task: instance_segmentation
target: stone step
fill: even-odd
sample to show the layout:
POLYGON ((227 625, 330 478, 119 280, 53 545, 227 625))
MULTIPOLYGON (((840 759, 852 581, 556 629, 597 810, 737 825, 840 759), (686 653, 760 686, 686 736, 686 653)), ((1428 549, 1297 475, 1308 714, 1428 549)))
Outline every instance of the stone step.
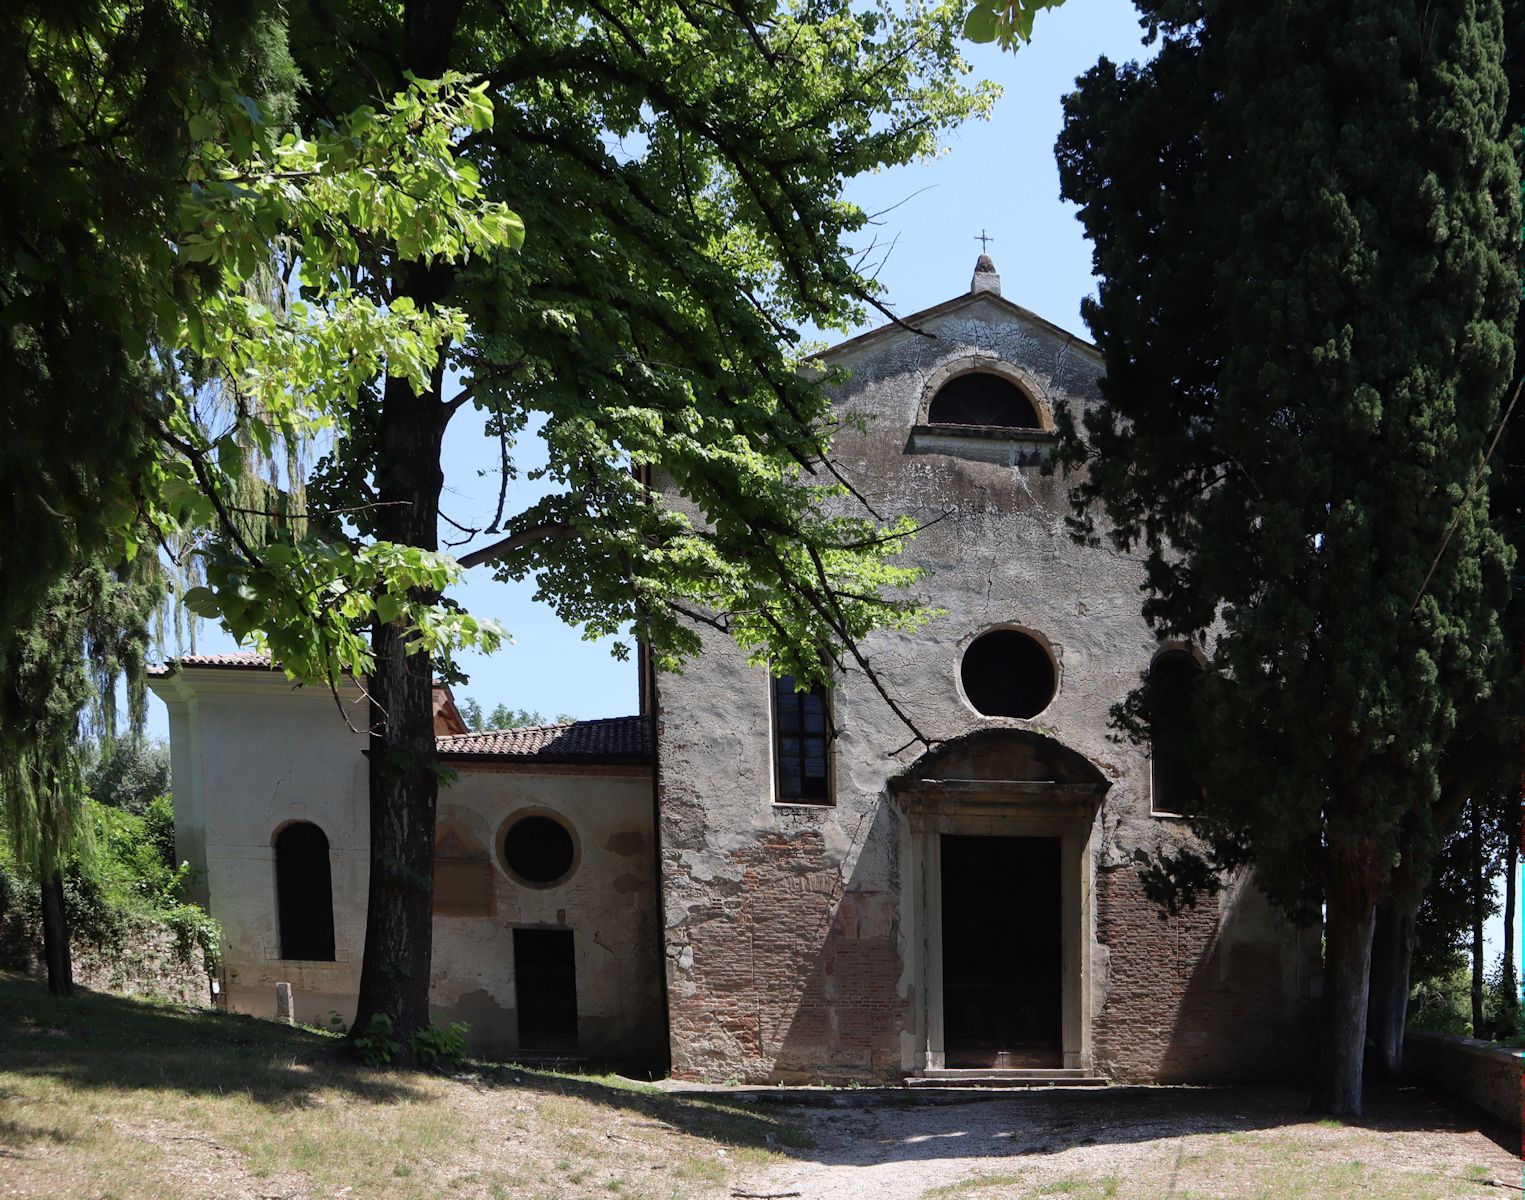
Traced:
POLYGON ((912 1088, 960 1088, 1087 1087, 1107 1086, 1109 1079, 1080 1068, 1022 1068, 992 1069, 925 1069, 905 1079, 905 1086, 912 1088))

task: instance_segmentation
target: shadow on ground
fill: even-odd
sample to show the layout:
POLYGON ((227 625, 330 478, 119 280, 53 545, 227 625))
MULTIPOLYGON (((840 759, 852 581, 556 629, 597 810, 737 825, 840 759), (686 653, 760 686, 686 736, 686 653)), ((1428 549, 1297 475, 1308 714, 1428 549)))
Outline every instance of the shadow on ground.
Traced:
MULTIPOLYGON (((602 1106, 639 1124, 648 1122, 730 1146, 752 1146, 825 1165, 967 1158, 976 1139, 984 1156, 1013 1159, 1085 1146, 1130 1144, 1186 1134, 1244 1133, 1308 1123, 1306 1090, 1271 1087, 1126 1087, 969 1094, 867 1088, 840 1090, 732 1088, 683 1091, 608 1075, 585 1075, 517 1065, 472 1064, 453 1077, 476 1090, 570 1096, 602 1106), (818 1145, 811 1130, 825 1127, 835 1134, 818 1145), (834 1136, 859 1124, 863 1137, 834 1136)), ((405 1074, 375 1071, 335 1059, 336 1040, 329 1035, 245 1016, 163 1006, 88 991, 61 1002, 33 980, 0 973, 0 1075, 45 1076, 78 1089, 165 1089, 192 1095, 239 1092, 270 1108, 304 1108, 322 1089, 339 1089, 377 1105, 423 1098, 424 1092, 405 1074)), ((1416 1087, 1369 1092, 1366 1117, 1346 1124, 1375 1131, 1482 1132, 1513 1155, 1519 1135, 1475 1112, 1416 1087)))
POLYGON ((336 1038, 313 1031, 213 1010, 151 1004, 79 988, 71 999, 53 998, 39 982, 12 974, 0 974, 0 1074, 46 1076, 76 1089, 167 1089, 193 1095, 240 1092, 269 1107, 302 1107, 319 1088, 340 1088, 370 1102, 386 1103, 414 1097, 419 1093, 403 1077, 375 1072, 335 1061, 336 1038))
MULTIPOLYGON (((739 1088, 665 1093, 655 1108, 649 1095, 633 1094, 602 1079, 581 1080, 565 1074, 511 1070, 506 1081, 515 1087, 578 1096, 610 1107, 658 1115, 686 1131, 732 1143, 766 1145, 788 1155, 826 1165, 858 1165, 965 1158, 975 1154, 992 1159, 1058 1154, 1076 1147, 1125 1145, 1188 1135, 1268 1132, 1313 1123, 1307 1089, 1281 1086, 1185 1086, 1018 1090, 995 1092, 911 1092, 900 1088, 828 1090, 739 1088), (833 1136, 816 1139, 811 1131, 832 1130, 833 1136)), ((1518 1154, 1519 1134, 1480 1111, 1418 1087, 1369 1089, 1364 1117, 1340 1121, 1342 1126, 1379 1133, 1481 1133, 1511 1155, 1518 1154)))

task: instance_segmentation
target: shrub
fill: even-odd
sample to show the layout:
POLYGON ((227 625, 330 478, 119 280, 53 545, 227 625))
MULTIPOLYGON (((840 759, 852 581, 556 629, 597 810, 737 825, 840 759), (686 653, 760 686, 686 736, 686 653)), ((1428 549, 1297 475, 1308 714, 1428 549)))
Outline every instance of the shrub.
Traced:
POLYGON ((1407 1025, 1411 1029, 1470 1036, 1471 1032, 1470 970, 1463 965, 1437 977, 1417 980, 1412 989, 1407 1025))
POLYGON ((358 1057, 366 1066, 377 1067, 389 1064, 401 1046, 393 1037, 394 1023, 388 1014, 378 1013, 372 1016, 365 1030, 354 1037, 353 1044, 358 1057))
POLYGON ((442 1062, 457 1063, 466 1055, 469 1024, 462 1022, 454 1022, 442 1028, 431 1024, 415 1032, 412 1041, 415 1058, 423 1066, 433 1066, 442 1062))
MULTIPOLYGON (((203 909, 186 901, 186 888, 194 874, 188 864, 175 865, 172 805, 167 795, 144 802, 140 813, 85 798, 85 817, 90 833, 86 847, 70 861, 64 873, 65 910, 73 941, 111 950, 121 947, 131 931, 146 923, 160 924, 172 932, 177 953, 189 965, 200 947, 210 971, 219 950, 219 927, 203 909)), ((0 917, 15 942, 18 927, 36 934, 41 925, 40 892, 35 881, 20 870, 0 838, 0 917)), ((26 947, 0 945, 0 953, 15 966, 26 954, 26 947)))

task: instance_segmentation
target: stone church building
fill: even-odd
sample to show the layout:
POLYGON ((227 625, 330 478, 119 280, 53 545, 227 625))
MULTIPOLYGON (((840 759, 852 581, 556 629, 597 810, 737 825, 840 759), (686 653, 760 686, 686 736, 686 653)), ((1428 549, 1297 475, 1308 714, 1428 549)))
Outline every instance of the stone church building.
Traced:
MULTIPOLYGON (((718 633, 680 676, 643 677, 641 713, 543 728, 469 733, 444 688, 436 695, 438 750, 457 778, 439 797, 432 990, 438 1019, 469 1021, 479 1050, 502 1057, 567 1056, 669 1067, 678 1077, 762 1081, 933 1082, 977 1078, 1166 1081, 1288 1076, 1304 1070, 1320 989, 1319 931, 1285 924, 1247 880, 1168 920, 1143 896, 1137 867, 1150 852, 1182 842, 1194 785, 1169 754, 1116 739, 1108 713, 1148 672, 1189 680, 1194 649, 1159 643, 1141 617, 1141 562, 1067 537, 1066 481, 1040 470, 1055 441, 1054 407, 1097 403, 1101 362, 1095 348, 1003 297, 998 274, 982 256, 969 292, 830 349, 823 358, 848 372, 836 402, 867 420, 839 436, 837 457, 878 511, 926 524, 905 557, 926 570, 919 597, 942 614, 917 634, 876 633, 863 646, 877 676, 935 746, 916 745, 868 679, 854 670, 814 694, 773 679, 718 633)), ((233 1010, 272 1014, 277 981, 292 983, 299 1020, 351 1016, 363 947, 368 849, 365 742, 340 719, 326 690, 296 688, 255 655, 184 657, 156 673, 152 685, 170 708, 178 854, 199 869, 200 898, 225 929, 222 997, 233 1010)))

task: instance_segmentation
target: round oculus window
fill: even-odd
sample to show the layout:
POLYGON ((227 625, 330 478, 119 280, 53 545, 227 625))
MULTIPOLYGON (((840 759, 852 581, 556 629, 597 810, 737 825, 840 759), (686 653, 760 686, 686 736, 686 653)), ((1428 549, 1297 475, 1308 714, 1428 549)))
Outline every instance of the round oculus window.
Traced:
POLYGON ((1058 688, 1054 663, 1046 649, 1033 637, 1017 630, 999 629, 980 636, 965 649, 960 671, 964 693, 973 707, 984 716, 1033 718, 1050 704, 1058 688))
POLYGON ((547 816, 529 815, 514 822, 504 834, 503 849, 505 862, 510 872, 524 882, 539 886, 546 886, 559 882, 571 872, 575 859, 575 845, 570 831, 559 822, 547 816))

